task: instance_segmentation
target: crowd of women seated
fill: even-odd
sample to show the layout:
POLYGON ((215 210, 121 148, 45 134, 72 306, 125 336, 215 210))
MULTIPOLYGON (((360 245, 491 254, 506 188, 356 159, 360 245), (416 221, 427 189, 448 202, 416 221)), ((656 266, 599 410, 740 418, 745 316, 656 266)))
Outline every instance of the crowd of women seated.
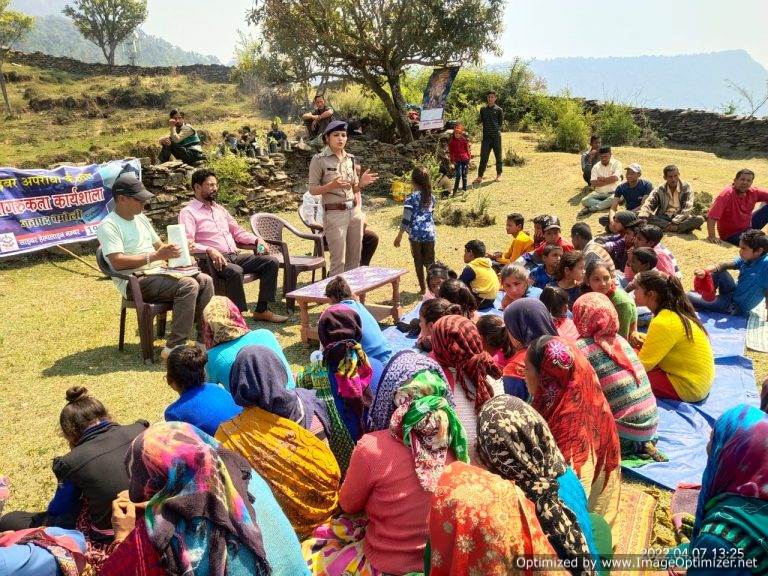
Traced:
MULTIPOLYGON (((676 281, 651 270, 634 278, 639 301, 655 314, 639 353, 628 343, 614 303, 606 292, 596 289, 577 298, 571 310, 578 339, 560 336, 549 310, 538 298, 522 297, 505 307, 502 320, 475 326, 475 312, 434 298, 428 317, 429 354, 412 348, 393 354, 384 364, 366 350, 368 322, 342 298, 321 313, 318 330, 323 355, 295 377, 273 334, 248 328, 236 305, 216 296, 203 312, 206 351, 196 347, 177 347, 168 358, 166 380, 179 397, 165 411, 166 422, 120 425, 104 405, 81 387, 70 388, 59 422, 71 451, 53 462, 58 486, 45 512, 5 512, 0 522, 0 562, 22 574, 179 575, 183 574, 362 575, 449 575, 522 573, 514 563, 520 555, 551 555, 566 560, 608 557, 622 537, 618 515, 632 512, 620 509, 622 458, 666 459, 657 448, 657 397, 693 401, 705 395, 712 377, 711 349, 705 333, 676 281), (500 331, 490 349, 483 335, 500 331)), ((761 412, 744 406, 731 409, 715 425, 691 546, 720 550, 761 542, 768 534, 767 417, 761 412)), ((768 551, 756 544, 749 549, 758 566, 768 566, 768 551)), ((578 562, 572 574, 596 573, 578 562)))

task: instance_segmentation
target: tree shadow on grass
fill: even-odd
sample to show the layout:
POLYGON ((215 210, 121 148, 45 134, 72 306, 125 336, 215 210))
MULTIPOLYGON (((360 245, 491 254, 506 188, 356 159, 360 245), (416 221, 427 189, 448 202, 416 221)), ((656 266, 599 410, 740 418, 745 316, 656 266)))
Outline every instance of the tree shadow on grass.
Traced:
POLYGON ((55 377, 79 375, 98 375, 125 372, 164 372, 165 368, 159 358, 160 345, 155 346, 155 364, 143 364, 140 344, 136 343, 126 343, 123 352, 119 351, 116 344, 108 345, 80 351, 57 359, 54 364, 42 371, 43 377, 55 377))

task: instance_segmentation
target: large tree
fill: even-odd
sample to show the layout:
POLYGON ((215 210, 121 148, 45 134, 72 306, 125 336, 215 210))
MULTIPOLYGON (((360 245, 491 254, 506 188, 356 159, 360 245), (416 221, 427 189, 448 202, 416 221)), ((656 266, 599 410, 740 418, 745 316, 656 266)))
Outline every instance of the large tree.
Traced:
POLYGON ((101 50, 108 64, 114 67, 116 47, 134 31, 147 17, 147 0, 74 0, 72 4, 65 7, 63 13, 73 20, 75 26, 84 38, 97 45, 101 50))
POLYGON ((19 12, 7 10, 10 0, 0 0, 0 90, 2 93, 5 112, 7 116, 11 116, 11 111, 3 71, 3 65, 6 59, 11 46, 23 38, 32 28, 35 20, 31 17, 19 12))
POLYGON ((380 98, 394 122, 402 139, 410 141, 412 137, 406 114, 406 103, 401 90, 401 79, 409 66, 437 66, 478 62, 482 52, 499 52, 495 40, 502 28, 504 0, 335 0, 330 3, 324 0, 255 0, 255 6, 248 15, 248 21, 259 26, 268 47, 267 58, 280 66, 276 80, 301 82, 324 77, 352 81, 367 87, 380 98))

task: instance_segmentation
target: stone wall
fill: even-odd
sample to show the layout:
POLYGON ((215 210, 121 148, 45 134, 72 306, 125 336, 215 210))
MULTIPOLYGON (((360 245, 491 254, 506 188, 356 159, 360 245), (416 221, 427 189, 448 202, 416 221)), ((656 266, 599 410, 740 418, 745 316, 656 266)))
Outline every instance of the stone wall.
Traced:
MULTIPOLYGON (((234 211, 240 216, 246 216, 258 212, 275 212, 281 210, 297 208, 297 194, 293 192, 294 182, 283 169, 287 159, 281 152, 260 158, 247 158, 252 179, 252 183, 243 189, 244 200, 234 207, 234 211)), ((193 196, 190 184, 191 175, 197 168, 185 164, 179 161, 172 161, 152 166, 148 158, 142 158, 142 180, 146 188, 155 195, 145 213, 151 219, 158 230, 164 230, 167 225, 177 223, 180 210, 193 196)))
MULTIPOLYGON (((295 210, 308 186, 308 170, 310 161, 316 150, 305 146, 293 146, 291 151, 274 153, 258 158, 247 158, 253 182, 243 189, 244 200, 233 209, 238 216, 245 217, 257 212, 277 212, 283 210, 295 210)), ((385 196, 389 194, 392 179, 407 173, 427 154, 436 154, 441 145, 440 137, 428 136, 406 145, 400 144, 396 145, 375 141, 351 140, 346 149, 356 156, 363 170, 369 169, 379 174, 379 181, 366 189, 366 196, 385 196)), ((161 230, 169 224, 176 223, 179 211, 193 196, 189 182, 192 174, 196 168, 177 161, 172 161, 152 166, 149 158, 142 158, 142 182, 155 196, 146 212, 155 225, 161 230)))
POLYGON ((104 75, 127 76, 133 75, 152 76, 167 76, 173 74, 194 74, 201 78, 210 82, 226 83, 230 82, 231 67, 216 64, 206 65, 200 64, 169 67, 150 67, 123 65, 111 67, 106 64, 94 63, 87 63, 66 57, 52 56, 38 52, 28 53, 11 50, 6 61, 37 67, 43 69, 55 69, 82 75, 104 75))
MULTIPOLYGON (((700 148, 725 148, 742 150, 765 151, 768 147, 768 118, 749 118, 696 110, 669 110, 646 108, 633 108, 632 112, 637 122, 642 125, 647 121, 657 134, 668 143, 700 148)), ((600 110, 600 104, 593 100, 584 100, 584 108, 594 112, 600 110)))

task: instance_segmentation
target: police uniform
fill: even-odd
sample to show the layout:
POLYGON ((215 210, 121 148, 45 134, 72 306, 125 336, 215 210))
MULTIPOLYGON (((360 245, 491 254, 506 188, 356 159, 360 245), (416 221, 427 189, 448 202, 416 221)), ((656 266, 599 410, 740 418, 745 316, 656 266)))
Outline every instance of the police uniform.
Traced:
POLYGON ((359 180, 356 170, 356 161, 354 155, 344 152, 341 159, 327 146, 313 157, 309 166, 309 187, 325 185, 339 177, 343 180, 351 182, 353 186, 328 192, 320 196, 323 207, 323 219, 324 233, 330 253, 330 275, 336 275, 360 266, 364 219, 361 206, 356 205, 353 187, 358 185, 359 180))

